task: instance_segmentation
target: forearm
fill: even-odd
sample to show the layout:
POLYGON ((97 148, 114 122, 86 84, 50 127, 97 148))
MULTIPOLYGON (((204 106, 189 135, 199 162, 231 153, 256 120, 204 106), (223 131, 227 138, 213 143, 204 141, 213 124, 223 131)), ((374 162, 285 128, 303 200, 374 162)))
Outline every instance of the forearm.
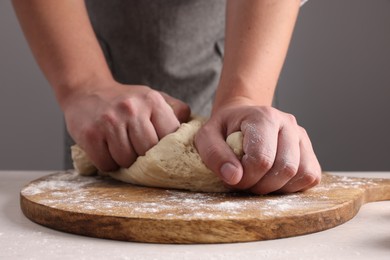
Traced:
POLYGON ((22 28, 34 55, 38 63, 51 85, 54 89, 59 103, 62 104, 67 97, 87 84, 92 79, 110 80, 112 77, 101 49, 96 38, 89 20, 83 0, 53 1, 55 0, 13 0, 14 7, 22 28))
POLYGON ((228 0, 227 6, 225 52, 223 68, 220 83, 216 95, 214 106, 214 110, 228 102, 233 102, 237 99, 243 99, 254 105, 271 105, 274 92, 278 79, 287 51, 298 12, 300 4, 300 0, 247 0, 243 1, 235 0, 228 0))

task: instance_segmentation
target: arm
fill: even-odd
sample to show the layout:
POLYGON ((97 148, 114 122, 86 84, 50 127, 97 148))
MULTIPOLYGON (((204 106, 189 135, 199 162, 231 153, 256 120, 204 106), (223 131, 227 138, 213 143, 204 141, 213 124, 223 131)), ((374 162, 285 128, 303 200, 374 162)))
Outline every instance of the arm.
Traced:
POLYGON ((319 182, 321 170, 306 132, 297 124, 293 116, 277 110, 271 107, 273 95, 286 54, 301 1, 295 0, 282 1, 272 0, 248 0, 244 1, 228 0, 226 30, 225 55, 222 73, 213 108, 212 116, 197 135, 196 140, 196 145, 205 164, 222 178, 227 183, 238 189, 248 189, 256 193, 267 193, 275 191, 292 192, 309 188, 319 182), (239 129, 244 133, 244 149, 245 155, 240 163, 226 145, 225 140, 226 136, 239 129))
POLYGON ((65 106, 66 99, 76 91, 80 91, 82 87, 86 87, 87 83, 94 79, 106 82, 113 80, 101 49, 94 34, 85 8, 84 1, 77 0, 61 1, 31 0, 33 1, 14 0, 13 4, 26 38, 35 57, 35 58, 54 90, 61 107, 65 106))
POLYGON ((214 105, 214 110, 223 105, 228 100, 239 98, 249 99, 255 105, 263 105, 270 106, 272 102, 274 92, 278 79, 287 51, 299 8, 300 1, 296 0, 281 1, 263 0, 259 0, 240 1, 230 0, 227 5, 226 40, 224 61, 222 75, 214 105))
POLYGON ((177 129, 180 120, 186 120, 189 114, 189 108, 181 102, 165 94, 164 97, 159 93, 145 86, 126 86, 115 81, 110 72, 89 20, 84 1, 80 0, 55 1, 41 0, 14 0, 13 4, 23 30, 31 48, 36 60, 53 88, 60 106, 64 113, 68 130, 73 138, 86 152, 92 161, 100 170, 107 171, 113 170, 120 166, 128 168, 138 155, 143 154, 161 138, 177 129), (173 105, 174 110, 165 102, 164 98, 173 105))

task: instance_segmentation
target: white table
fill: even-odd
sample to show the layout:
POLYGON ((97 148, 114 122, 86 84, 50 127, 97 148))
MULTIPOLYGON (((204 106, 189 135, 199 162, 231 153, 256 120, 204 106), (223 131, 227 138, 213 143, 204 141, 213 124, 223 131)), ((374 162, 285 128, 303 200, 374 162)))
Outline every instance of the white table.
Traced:
MULTIPOLYGON (((114 241, 80 236, 57 231, 41 226, 30 221, 22 214, 19 204, 19 192, 22 186, 35 179, 52 172, 20 171, 0 171, 0 259, 124 259, 208 259, 212 260, 227 259, 323 259, 386 259, 390 259, 390 201, 371 203, 363 206, 355 218, 340 226, 324 231, 303 236, 274 240, 246 243, 199 245, 178 245, 148 244, 114 241)), ((337 172, 333 174, 362 177, 375 177, 390 178, 390 172, 355 172, 351 173, 337 172)))

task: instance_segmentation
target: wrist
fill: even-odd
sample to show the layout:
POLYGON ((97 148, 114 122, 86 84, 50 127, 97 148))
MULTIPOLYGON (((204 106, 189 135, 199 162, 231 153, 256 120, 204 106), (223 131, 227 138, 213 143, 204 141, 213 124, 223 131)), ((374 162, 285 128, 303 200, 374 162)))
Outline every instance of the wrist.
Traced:
POLYGON ((68 103, 72 100, 82 95, 87 95, 91 94, 96 91, 112 87, 113 85, 118 83, 109 75, 101 76, 103 75, 92 75, 82 79, 59 82, 52 84, 55 92, 56 98, 61 108, 64 110, 68 103))
POLYGON ((230 106, 242 105, 251 106, 271 106, 274 94, 275 84, 264 82, 252 82, 246 81, 236 78, 231 77, 229 80, 225 80, 221 79, 221 81, 217 90, 215 99, 213 107, 213 111, 221 107, 230 106))

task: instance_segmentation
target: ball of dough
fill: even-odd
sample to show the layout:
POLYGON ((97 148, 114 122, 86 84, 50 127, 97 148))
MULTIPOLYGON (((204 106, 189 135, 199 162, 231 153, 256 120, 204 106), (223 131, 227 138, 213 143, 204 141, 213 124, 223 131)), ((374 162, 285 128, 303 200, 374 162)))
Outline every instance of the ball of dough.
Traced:
POLYGON ((241 131, 239 131, 231 134, 227 137, 226 142, 230 147, 236 155, 239 160, 241 160, 244 154, 243 149, 243 135, 241 131))
MULTIPOLYGON (((121 181, 143 186, 189 190, 193 191, 208 192, 225 192, 229 191, 220 178, 205 166, 200 157, 194 145, 194 138, 202 123, 200 119, 195 119, 187 123, 183 123, 177 131, 162 138, 159 143, 146 152, 145 156, 139 156, 135 162, 128 168, 122 168, 117 171, 107 173, 113 178, 121 181)), ((239 159, 242 157, 242 136, 241 132, 236 132, 228 137, 227 142, 235 153, 239 159)), ((82 161, 79 157, 73 156, 73 160, 80 160, 74 162, 76 169, 80 170, 85 169, 89 169, 90 165, 86 162, 85 157, 82 161)), ((76 148, 71 150, 79 151, 76 148)))

